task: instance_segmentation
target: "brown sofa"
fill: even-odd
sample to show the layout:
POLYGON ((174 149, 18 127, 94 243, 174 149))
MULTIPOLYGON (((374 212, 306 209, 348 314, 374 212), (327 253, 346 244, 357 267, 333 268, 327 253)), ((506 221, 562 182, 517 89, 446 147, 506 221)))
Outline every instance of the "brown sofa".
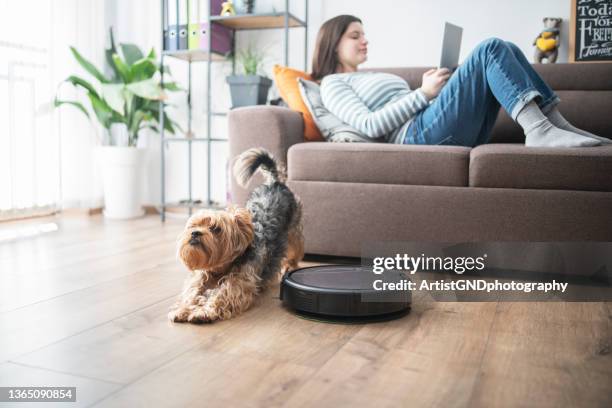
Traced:
MULTIPOLYGON (((612 241, 612 145, 592 148, 525 148, 523 132, 502 109, 495 126, 490 143, 472 149, 467 147, 354 143, 304 142, 302 115, 286 108, 270 106, 258 106, 232 110, 229 116, 229 139, 231 159, 250 147, 264 147, 287 164, 289 186, 301 197, 304 207, 304 225, 307 253, 344 256, 360 256, 361 242, 384 240, 450 242, 499 241, 612 241)), ((612 140, 612 63, 587 64, 536 64, 536 69, 562 99, 559 109, 572 124, 612 140)), ((413 89, 419 88, 422 75, 429 67, 383 69, 405 78, 413 89)), ((243 205, 248 193, 232 180, 231 193, 235 204, 243 205)))

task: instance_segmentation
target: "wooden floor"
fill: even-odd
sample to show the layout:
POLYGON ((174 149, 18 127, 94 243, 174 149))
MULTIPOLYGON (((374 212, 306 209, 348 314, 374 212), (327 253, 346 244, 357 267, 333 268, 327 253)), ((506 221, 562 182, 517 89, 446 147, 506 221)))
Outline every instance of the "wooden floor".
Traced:
POLYGON ((524 406, 569 407, 612 407, 612 312, 610 303, 443 303, 417 297, 410 314, 400 320, 366 325, 343 325, 314 322, 297 317, 280 306, 277 289, 266 292, 256 307, 235 320, 202 326, 175 324, 166 321, 166 313, 188 272, 175 260, 175 239, 183 223, 172 219, 162 225, 155 215, 129 222, 106 221, 99 216, 89 217, 62 216, 0 225, 0 238, 11 228, 54 222, 59 230, 0 244, 0 386, 77 386, 78 401, 67 406, 125 407, 344 406, 390 407, 403 406, 467 407, 524 406))

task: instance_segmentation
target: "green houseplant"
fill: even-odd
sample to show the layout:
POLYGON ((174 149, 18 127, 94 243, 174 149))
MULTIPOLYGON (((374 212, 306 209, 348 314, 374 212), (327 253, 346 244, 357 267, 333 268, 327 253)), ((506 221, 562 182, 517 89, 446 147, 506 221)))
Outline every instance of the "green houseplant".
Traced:
POLYGON ((227 77, 227 81, 230 87, 232 103, 233 108, 244 106, 257 105, 265 104, 272 81, 268 77, 260 75, 264 58, 264 53, 255 50, 250 44, 248 48, 237 53, 236 57, 237 61, 242 67, 244 75, 232 75, 227 77))
MULTIPOLYGON (((164 91, 177 91, 181 89, 173 82, 168 82, 160 85, 158 74, 163 69, 158 63, 154 48, 145 56, 138 46, 131 44, 119 44, 120 53, 115 44, 111 29, 110 36, 110 48, 105 51, 106 61, 111 68, 112 75, 108 78, 97 68, 80 54, 74 47, 70 47, 72 54, 77 61, 98 83, 95 87, 87 80, 75 75, 70 76, 62 83, 69 83, 76 87, 85 90, 89 103, 89 107, 102 127, 109 133, 113 124, 124 124, 127 129, 129 137, 127 146, 136 146, 139 132, 142 128, 149 128, 158 131, 159 111, 159 101, 166 98, 164 91)), ((91 115, 81 102, 61 100, 56 96, 55 103, 56 107, 67 104, 76 107, 90 119, 91 115)), ((177 125, 164 113, 164 129, 173 134, 177 125)))
MULTIPOLYGON (((75 107, 89 118, 94 116, 109 135, 109 146, 100 146, 99 151, 103 172, 105 216, 109 218, 128 219, 143 215, 140 195, 144 150, 136 147, 140 130, 147 128, 159 132, 160 109, 160 101, 166 98, 165 91, 176 91, 181 90, 175 82, 160 83, 160 74, 162 69, 167 70, 158 63, 154 48, 145 56, 138 46, 131 44, 119 44, 120 52, 115 44, 111 29, 110 34, 110 48, 106 50, 106 62, 110 67, 111 76, 106 76, 73 47, 69 48, 77 62, 96 80, 95 85, 85 79, 75 75, 70 76, 61 84, 68 83, 86 92, 87 104, 72 100, 63 100, 56 96, 54 104, 57 107, 68 105, 75 107), (117 146, 119 139, 123 139, 123 146, 117 146)), ((166 112, 162 112, 164 130, 173 134, 178 127, 176 123, 169 118, 166 112)))

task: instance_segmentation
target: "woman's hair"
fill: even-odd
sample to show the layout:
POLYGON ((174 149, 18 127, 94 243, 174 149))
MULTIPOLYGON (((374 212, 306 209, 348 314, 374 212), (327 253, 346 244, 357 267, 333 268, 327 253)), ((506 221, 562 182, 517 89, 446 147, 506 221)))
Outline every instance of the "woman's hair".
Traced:
POLYGON ((326 21, 319 30, 314 51, 311 75, 315 81, 319 81, 327 75, 335 73, 339 61, 336 51, 338 44, 350 24, 354 22, 363 22, 358 18, 351 15, 340 15, 326 21))

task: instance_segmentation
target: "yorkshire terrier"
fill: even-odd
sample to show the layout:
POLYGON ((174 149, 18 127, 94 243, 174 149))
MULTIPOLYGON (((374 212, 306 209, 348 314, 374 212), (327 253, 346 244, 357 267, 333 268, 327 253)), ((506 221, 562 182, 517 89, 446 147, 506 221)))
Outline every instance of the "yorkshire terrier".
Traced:
POLYGON ((239 156, 234 167, 234 173, 239 184, 245 186, 258 169, 263 175, 265 181, 252 192, 245 208, 229 208, 225 211, 203 210, 191 216, 178 239, 178 257, 191 272, 191 276, 186 282, 179 299, 168 314, 170 320, 176 322, 202 323, 229 319, 247 310, 254 302, 257 296, 270 282, 279 281, 284 273, 297 267, 304 254, 304 248, 301 219, 302 209, 299 200, 285 184, 286 175, 279 163, 265 149, 250 149, 239 156))

